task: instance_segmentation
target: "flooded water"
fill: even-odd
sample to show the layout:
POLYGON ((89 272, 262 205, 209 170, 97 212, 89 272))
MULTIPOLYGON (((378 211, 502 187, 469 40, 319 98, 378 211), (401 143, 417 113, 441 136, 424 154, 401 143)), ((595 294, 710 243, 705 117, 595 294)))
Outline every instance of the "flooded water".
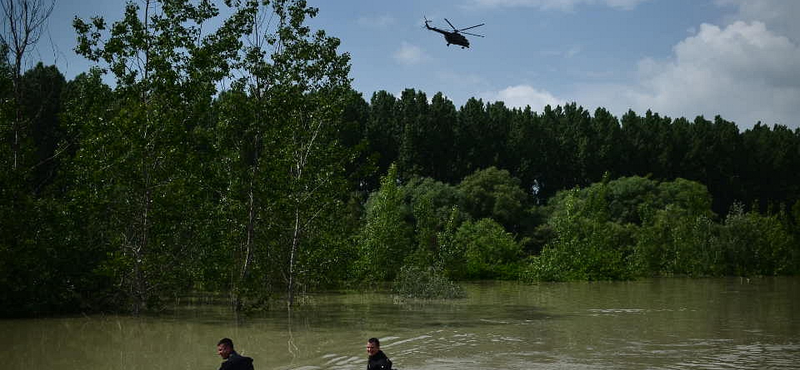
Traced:
POLYGON ((0 346, 5 369, 217 369, 220 361, 215 350, 219 338, 231 337, 240 353, 254 358, 256 369, 365 369, 366 363, 365 340, 370 337, 380 337, 382 348, 398 369, 797 369, 800 362, 800 277, 751 279, 663 279, 607 283, 560 283, 531 285, 503 282, 466 284, 468 299, 438 302, 401 301, 388 294, 371 293, 323 294, 307 297, 302 307, 290 316, 284 311, 235 320, 226 307, 186 305, 175 315, 155 317, 100 316, 0 321, 0 346))

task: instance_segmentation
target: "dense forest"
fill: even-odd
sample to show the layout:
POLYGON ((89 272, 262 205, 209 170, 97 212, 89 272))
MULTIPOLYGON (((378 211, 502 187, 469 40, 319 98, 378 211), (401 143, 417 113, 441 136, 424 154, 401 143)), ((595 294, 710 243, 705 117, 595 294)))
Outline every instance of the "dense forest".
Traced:
POLYGON ((297 295, 315 289, 370 286, 394 281, 398 293, 421 296, 459 295, 453 281, 473 279, 519 279, 525 281, 609 280, 657 276, 746 276, 800 274, 800 130, 758 123, 746 131, 721 117, 686 119, 629 111, 619 119, 603 108, 590 112, 575 103, 554 107, 507 108, 503 103, 471 99, 458 108, 443 95, 407 89, 398 97, 381 90, 367 99, 350 87, 348 54, 339 51, 339 40, 305 25, 318 11, 300 0, 226 2, 225 18, 212 3, 165 0, 127 4, 123 18, 109 26, 103 18, 75 19, 78 52, 99 66, 67 81, 57 67, 40 64, 22 71, 26 48, 4 40, 0 82, 0 316, 113 311, 137 313, 162 310, 172 300, 196 291, 223 295, 237 309, 267 308, 279 301, 292 307, 297 295), (200 32, 211 19, 220 25, 212 32, 200 32))

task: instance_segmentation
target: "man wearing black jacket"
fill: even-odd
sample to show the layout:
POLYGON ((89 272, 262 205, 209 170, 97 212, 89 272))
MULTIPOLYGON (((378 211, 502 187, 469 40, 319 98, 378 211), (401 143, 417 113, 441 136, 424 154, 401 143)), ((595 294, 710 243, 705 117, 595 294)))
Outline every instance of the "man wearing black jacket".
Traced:
POLYGON ((234 346, 232 340, 228 338, 223 338, 218 342, 217 347, 218 354, 225 360, 221 365, 220 370, 254 370, 252 358, 239 355, 234 349, 234 346))
POLYGON ((368 362, 367 370, 392 370, 392 363, 384 353, 380 349, 380 341, 376 338, 370 338, 367 343, 366 347, 369 355, 368 362))

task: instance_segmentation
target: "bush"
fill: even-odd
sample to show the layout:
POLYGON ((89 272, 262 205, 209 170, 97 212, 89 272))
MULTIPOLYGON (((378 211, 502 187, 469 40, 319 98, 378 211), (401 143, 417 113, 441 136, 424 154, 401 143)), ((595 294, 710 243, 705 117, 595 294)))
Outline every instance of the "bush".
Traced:
POLYGON ((554 240, 547 244, 540 255, 532 260, 527 270, 522 274, 525 280, 563 281, 570 280, 623 280, 632 278, 632 272, 628 263, 633 242, 632 236, 636 227, 632 224, 621 224, 610 220, 606 198, 607 186, 601 185, 582 193, 578 188, 558 194, 554 205, 557 210, 548 221, 556 236, 554 240))
POLYGON ((795 243, 792 234, 786 229, 777 216, 762 215, 756 211, 744 212, 744 207, 740 204, 734 204, 720 229, 717 249, 721 251, 725 259, 725 274, 742 276, 790 274, 794 270, 791 259, 792 250, 795 243))
POLYGON ((680 207, 669 205, 664 209, 656 211, 649 221, 638 230, 632 261, 635 269, 639 275, 652 276, 675 274, 698 276, 717 275, 721 265, 721 255, 713 246, 718 227, 711 219, 704 215, 695 215, 680 207))
POLYGON ((453 282, 448 279, 441 273, 432 268, 425 269, 414 266, 403 266, 394 284, 394 289, 395 293, 402 297, 427 299, 440 298, 449 299, 465 297, 466 293, 462 287, 453 282))
POLYGON ((403 261, 413 250, 413 227, 406 221, 409 211, 403 201, 402 189, 397 185, 397 169, 393 164, 388 173, 381 181, 381 188, 370 196, 365 208, 366 213, 365 224, 358 237, 360 258, 354 265, 355 270, 353 275, 359 278, 374 281, 392 280, 397 274, 398 261, 403 261))
POLYGON ((506 232, 502 225, 491 219, 482 219, 477 222, 466 222, 460 226, 455 236, 455 244, 460 246, 464 252, 464 259, 463 270, 452 275, 473 279, 490 279, 506 277, 508 271, 514 270, 506 265, 518 262, 521 252, 521 248, 510 233, 506 232))
POLYGON ((625 239, 629 233, 624 227, 611 223, 603 225, 597 224, 591 237, 577 237, 566 235, 547 245, 540 256, 533 258, 526 271, 522 273, 523 280, 558 281, 585 280, 595 281, 602 280, 628 280, 634 276, 627 262, 629 246, 625 243, 620 243, 620 239, 625 239))

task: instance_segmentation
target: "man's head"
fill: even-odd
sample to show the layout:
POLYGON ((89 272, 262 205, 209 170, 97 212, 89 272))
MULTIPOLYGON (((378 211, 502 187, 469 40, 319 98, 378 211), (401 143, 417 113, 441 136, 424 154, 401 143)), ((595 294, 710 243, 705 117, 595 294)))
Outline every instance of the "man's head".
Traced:
POLYGON ((369 338, 366 347, 369 356, 373 356, 374 355, 380 351, 380 343, 378 339, 376 338, 369 338))
POLYGON ((218 342, 217 347, 218 354, 224 359, 228 359, 230 355, 234 350, 234 346, 232 340, 228 338, 223 338, 218 342))

